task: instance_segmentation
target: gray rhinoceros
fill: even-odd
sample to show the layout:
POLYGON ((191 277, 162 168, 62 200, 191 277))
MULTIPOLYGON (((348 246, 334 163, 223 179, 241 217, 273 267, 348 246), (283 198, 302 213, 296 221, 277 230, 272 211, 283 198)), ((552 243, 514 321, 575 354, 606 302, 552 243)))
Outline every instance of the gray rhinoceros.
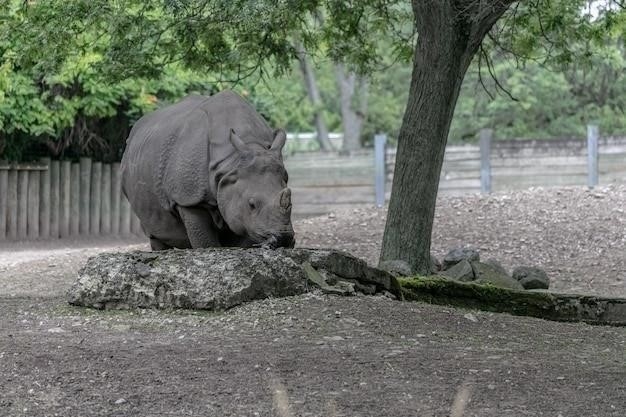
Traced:
POLYGON ((131 130, 121 164, 122 188, 149 239, 153 250, 226 246, 248 246, 293 247, 295 241, 291 218, 291 192, 287 185, 287 173, 283 165, 281 151, 287 137, 282 129, 272 130, 250 104, 233 92, 225 91, 209 97, 192 94, 175 104, 158 110, 139 119, 131 130))

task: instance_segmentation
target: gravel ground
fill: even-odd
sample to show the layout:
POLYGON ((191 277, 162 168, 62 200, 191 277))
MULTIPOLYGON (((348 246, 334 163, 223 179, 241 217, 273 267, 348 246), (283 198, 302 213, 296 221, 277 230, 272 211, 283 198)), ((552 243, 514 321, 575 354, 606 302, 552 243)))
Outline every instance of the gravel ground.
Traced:
MULTIPOLYGON (((509 271, 518 266, 537 266, 545 269, 551 280, 551 288, 560 291, 626 297, 626 186, 612 186, 591 190, 581 187, 550 189, 533 189, 511 193, 497 193, 490 195, 471 195, 460 197, 441 196, 437 204, 431 251, 440 261, 452 247, 470 246, 478 249, 482 259, 493 258, 500 261, 509 271)), ((386 211, 369 208, 360 208, 333 213, 324 217, 301 220, 296 225, 298 245, 317 247, 329 246, 344 249, 374 265, 378 259, 386 215, 386 211)))
MULTIPOLYGON (((161 416, 426 416, 511 416, 623 416, 626 402, 626 329, 573 323, 557 323, 532 318, 457 309, 420 303, 396 302, 383 297, 335 297, 310 293, 303 296, 253 302, 222 313, 183 311, 98 311, 67 306, 63 295, 87 257, 105 251, 147 249, 146 242, 108 239, 0 244, 0 417, 161 416)), ((528 263, 546 268, 556 289, 625 297, 625 186, 589 191, 582 189, 538 190, 489 196, 441 197, 437 210, 432 252, 441 258, 449 248, 468 244, 478 248, 484 258, 495 257, 509 267, 528 263)), ((299 245, 340 247, 376 264, 386 211, 361 208, 295 222, 299 245)))

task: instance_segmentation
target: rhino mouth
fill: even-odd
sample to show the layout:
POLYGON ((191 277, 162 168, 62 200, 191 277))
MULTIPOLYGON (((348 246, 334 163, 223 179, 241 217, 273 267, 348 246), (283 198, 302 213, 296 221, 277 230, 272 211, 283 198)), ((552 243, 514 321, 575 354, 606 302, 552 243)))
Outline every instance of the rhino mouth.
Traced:
POLYGON ((251 246, 258 247, 266 249, 276 249, 280 247, 293 248, 295 245, 295 240, 293 234, 286 234, 282 235, 272 235, 268 237, 264 240, 251 246))

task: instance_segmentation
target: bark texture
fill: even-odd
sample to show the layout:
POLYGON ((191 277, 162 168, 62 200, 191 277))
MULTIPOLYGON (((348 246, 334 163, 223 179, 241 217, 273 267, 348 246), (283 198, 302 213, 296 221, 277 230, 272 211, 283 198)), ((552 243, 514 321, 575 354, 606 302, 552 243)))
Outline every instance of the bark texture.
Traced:
POLYGON ((408 262, 414 272, 425 274, 429 272, 431 236, 438 185, 449 128, 461 85, 468 66, 486 34, 513 1, 506 0, 488 2, 473 0, 413 0, 413 7, 416 27, 419 34, 415 49, 409 98, 398 140, 398 149, 388 217, 384 235, 380 261, 400 259, 408 262))

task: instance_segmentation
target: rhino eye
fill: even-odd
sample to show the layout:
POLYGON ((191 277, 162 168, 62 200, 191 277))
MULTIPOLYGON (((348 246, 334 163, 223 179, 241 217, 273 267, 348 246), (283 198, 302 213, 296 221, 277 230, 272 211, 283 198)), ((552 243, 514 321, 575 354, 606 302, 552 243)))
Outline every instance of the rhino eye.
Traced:
POLYGON ((252 198, 251 197, 248 201, 249 206, 251 210, 255 210, 257 206, 255 200, 252 198))

